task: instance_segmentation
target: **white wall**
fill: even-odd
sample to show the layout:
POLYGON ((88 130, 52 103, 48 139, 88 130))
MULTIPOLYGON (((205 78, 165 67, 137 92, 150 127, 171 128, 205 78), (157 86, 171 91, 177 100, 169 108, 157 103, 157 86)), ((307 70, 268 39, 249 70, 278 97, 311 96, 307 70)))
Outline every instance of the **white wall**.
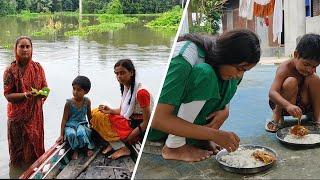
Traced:
POLYGON ((306 33, 306 20, 305 13, 306 15, 305 8, 305 0, 284 0, 284 16, 285 44, 285 55, 287 56, 293 53, 295 49, 297 37, 302 36, 306 33))
POLYGON ((307 17, 306 20, 306 33, 315 33, 320 34, 320 16, 315 16, 317 17, 307 17))

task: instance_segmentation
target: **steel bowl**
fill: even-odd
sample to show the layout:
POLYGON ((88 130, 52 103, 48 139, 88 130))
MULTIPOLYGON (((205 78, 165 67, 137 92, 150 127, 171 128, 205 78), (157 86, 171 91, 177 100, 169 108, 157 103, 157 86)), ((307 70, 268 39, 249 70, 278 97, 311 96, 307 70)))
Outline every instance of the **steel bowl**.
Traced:
POLYGON ((263 148, 266 152, 270 153, 274 156, 276 160, 268 164, 266 164, 262 166, 257 167, 247 168, 234 167, 227 164, 223 161, 221 159, 223 156, 229 154, 229 152, 225 149, 221 150, 215 157, 221 168, 227 171, 235 173, 244 174, 253 174, 265 171, 272 167, 276 162, 278 157, 276 153, 273 149, 266 147, 258 145, 252 145, 248 144, 250 145, 241 145, 239 146, 248 149, 261 149, 263 148))
MULTIPOLYGON (((320 145, 320 141, 316 143, 304 144, 300 144, 289 142, 284 140, 284 137, 290 133, 290 128, 292 127, 284 127, 286 128, 279 129, 276 134, 277 139, 282 143, 286 145, 288 145, 294 147, 314 147, 320 145)), ((316 126, 303 126, 309 130, 309 134, 320 134, 320 129, 316 126)))

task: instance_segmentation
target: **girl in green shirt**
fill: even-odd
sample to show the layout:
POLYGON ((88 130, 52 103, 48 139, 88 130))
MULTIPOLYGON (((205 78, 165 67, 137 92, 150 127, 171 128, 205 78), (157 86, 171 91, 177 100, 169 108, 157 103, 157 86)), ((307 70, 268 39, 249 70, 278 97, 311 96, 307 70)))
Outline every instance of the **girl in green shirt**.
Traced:
POLYGON ((259 40, 256 34, 248 30, 234 30, 223 34, 218 37, 188 34, 178 39, 160 96, 152 124, 152 128, 148 135, 148 140, 155 141, 162 139, 166 139, 166 143, 162 150, 162 156, 166 159, 171 159, 187 161, 199 161, 208 158, 214 153, 213 148, 206 150, 199 147, 199 140, 205 140, 217 144, 229 151, 234 151, 238 148, 240 139, 235 133, 219 130, 220 127, 227 118, 229 114, 228 104, 235 93, 238 85, 243 77, 244 72, 249 70, 257 64, 260 59, 260 45, 259 40))

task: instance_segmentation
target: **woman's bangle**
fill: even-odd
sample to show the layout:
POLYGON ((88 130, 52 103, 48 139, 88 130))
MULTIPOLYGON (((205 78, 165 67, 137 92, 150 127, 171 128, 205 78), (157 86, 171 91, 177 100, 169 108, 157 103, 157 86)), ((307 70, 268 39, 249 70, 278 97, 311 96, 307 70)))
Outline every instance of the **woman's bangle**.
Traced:
POLYGON ((26 99, 28 99, 27 92, 24 92, 24 95, 26 99))

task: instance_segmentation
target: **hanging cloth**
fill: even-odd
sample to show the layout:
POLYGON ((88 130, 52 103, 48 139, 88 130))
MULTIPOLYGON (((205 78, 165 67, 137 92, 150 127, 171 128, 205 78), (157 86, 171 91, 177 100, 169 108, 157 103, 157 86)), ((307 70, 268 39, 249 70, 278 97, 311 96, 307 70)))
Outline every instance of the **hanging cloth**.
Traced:
POLYGON ((268 1, 266 0, 254 0, 255 2, 254 1, 253 15, 257 17, 265 17, 273 15, 274 10, 275 0, 268 0, 270 1, 266 4, 264 4, 268 1), (262 4, 259 4, 260 3, 262 4))
POLYGON ((266 4, 270 3, 271 0, 254 0, 254 2, 260 5, 268 5, 266 4))
POLYGON ((239 16, 245 18, 249 20, 252 20, 253 16, 253 10, 254 0, 240 0, 239 3, 239 16))
POLYGON ((281 36, 283 20, 282 7, 282 0, 275 0, 275 3, 273 17, 273 42, 275 42, 278 38, 278 44, 281 44, 281 36))

